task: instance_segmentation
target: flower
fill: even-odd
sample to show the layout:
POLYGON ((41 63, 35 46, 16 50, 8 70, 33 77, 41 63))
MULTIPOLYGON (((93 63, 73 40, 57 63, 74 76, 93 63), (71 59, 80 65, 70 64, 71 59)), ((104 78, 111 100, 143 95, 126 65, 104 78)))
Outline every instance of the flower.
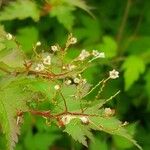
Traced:
POLYGON ((115 79, 119 77, 119 72, 114 69, 111 71, 109 71, 109 76, 111 79, 115 79))
POLYGON ((61 118, 61 122, 62 121, 64 125, 69 124, 72 119, 76 118, 76 116, 70 115, 65 115, 61 118))
POLYGON ((76 77, 75 79, 74 77, 74 83, 78 83, 76 84, 80 83, 80 79, 76 77))
POLYGON ((98 52, 97 50, 93 50, 92 53, 93 56, 97 58, 105 58, 105 53, 103 52, 98 52))
POLYGON ((45 67, 41 62, 40 64, 37 64, 36 68, 35 66, 35 70, 39 72, 44 70, 45 68, 45 67))
POLYGON ((73 82, 72 81, 68 79, 68 80, 65 81, 66 86, 67 85, 69 85, 73 82))
POLYGON ((83 49, 78 57, 79 60, 83 60, 91 55, 90 54, 90 53, 84 49, 84 51, 83 49))
POLYGON ((89 118, 87 116, 83 116, 79 118, 82 122, 82 123, 87 124, 89 123, 89 118))
POLYGON ((59 90, 60 89, 60 85, 55 85, 54 88, 55 90, 59 90))
POLYGON ((77 43, 77 38, 73 37, 71 37, 70 40, 70 44, 73 44, 77 43))
POLYGON ((54 45, 52 46, 51 47, 52 51, 55 52, 59 50, 58 47, 59 46, 54 45))
POLYGON ((114 110, 113 110, 110 108, 105 108, 104 111, 105 116, 107 117, 111 116, 115 113, 114 110))
POLYGON ((68 64, 67 68, 70 72, 71 71, 76 68, 76 66, 71 64, 68 64))
POLYGON ((82 78, 82 84, 86 84, 87 82, 88 81, 84 78, 83 80, 82 78))
POLYGON ((43 63, 46 65, 50 65, 51 63, 51 57, 49 55, 43 59, 43 63))
POLYGON ((39 40, 36 44, 36 46, 40 46, 41 44, 41 42, 39 40))
POLYGON ((13 37, 9 32, 6 36, 7 40, 12 40, 13 37))

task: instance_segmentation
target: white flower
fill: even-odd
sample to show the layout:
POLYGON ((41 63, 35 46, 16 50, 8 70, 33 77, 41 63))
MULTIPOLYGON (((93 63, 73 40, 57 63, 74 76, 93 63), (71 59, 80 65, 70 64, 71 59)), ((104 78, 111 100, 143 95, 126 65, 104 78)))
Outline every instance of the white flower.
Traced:
POLYGON ((82 122, 82 123, 86 124, 89 123, 89 118, 87 116, 83 116, 79 118, 82 122))
POLYGON ((111 79, 115 79, 119 77, 119 72, 114 69, 111 71, 109 71, 109 76, 111 79))
POLYGON ((98 59, 99 58, 105 58, 105 54, 106 53, 103 52, 99 53, 98 59))
POLYGON ((113 111, 109 108, 105 108, 104 111, 105 116, 111 116, 113 113, 113 111))
POLYGON ((65 126, 66 125, 69 124, 72 119, 76 118, 76 116, 70 115, 64 115, 61 119, 61 120, 65 126))
POLYGON ((80 83, 80 79, 76 77, 75 79, 74 77, 74 83, 78 83, 76 84, 80 83))
POLYGON ((84 50, 83 49, 78 57, 79 60, 83 60, 91 55, 90 54, 88 51, 84 50))
POLYGON ((105 58, 105 53, 103 52, 98 52, 97 50, 93 50, 92 53, 93 56, 97 58, 105 58))
POLYGON ((66 86, 67 85, 69 85, 73 82, 72 81, 68 79, 68 80, 65 81, 66 86))
POLYGON ((40 46, 41 44, 41 42, 39 40, 36 44, 36 46, 40 46))
POLYGON ((69 63, 67 67, 69 71, 71 71, 76 68, 76 66, 71 64, 70 65, 69 63))
POLYGON ((86 79, 82 79, 82 83, 85 84, 87 83, 87 80, 86 79))
POLYGON ((60 89, 60 85, 55 85, 54 88, 55 90, 59 90, 60 89))
POLYGON ((12 40, 13 37, 9 32, 6 36, 7 40, 12 40))
POLYGON ((77 38, 73 37, 70 39, 70 44, 74 44, 77 43, 77 38))
POLYGON ((39 72, 44 70, 45 68, 45 66, 41 63, 42 64, 37 64, 37 67, 36 65, 35 70, 39 72))
POLYGON ((52 46, 51 47, 52 51, 55 52, 59 50, 58 47, 59 46, 54 45, 52 46))
POLYGON ((50 65, 51 63, 51 57, 49 55, 43 59, 43 63, 46 65, 50 65))

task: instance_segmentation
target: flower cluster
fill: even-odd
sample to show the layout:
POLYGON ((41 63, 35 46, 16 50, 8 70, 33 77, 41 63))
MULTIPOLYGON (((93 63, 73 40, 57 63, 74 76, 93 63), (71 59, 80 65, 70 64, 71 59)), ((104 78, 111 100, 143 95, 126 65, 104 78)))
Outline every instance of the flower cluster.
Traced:
POLYGON ((105 58, 105 53, 104 52, 100 52, 97 50, 93 50, 90 54, 90 52, 84 49, 83 49, 79 55, 77 59, 78 60, 83 61, 87 58, 91 56, 93 56, 93 58, 88 62, 90 62, 98 58, 105 58))
POLYGON ((97 50, 93 50, 92 53, 92 55, 96 58, 105 58, 105 53, 103 52, 98 52, 97 50))
POLYGON ((45 56, 47 57, 42 58, 42 62, 37 64, 35 68, 35 71, 39 72, 44 71, 46 66, 51 65, 51 56, 49 55, 45 56))

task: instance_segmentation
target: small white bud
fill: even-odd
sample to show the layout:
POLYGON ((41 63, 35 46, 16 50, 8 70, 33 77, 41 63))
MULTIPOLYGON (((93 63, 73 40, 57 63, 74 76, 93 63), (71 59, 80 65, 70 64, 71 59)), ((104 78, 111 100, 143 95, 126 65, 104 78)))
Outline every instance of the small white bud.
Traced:
POLYGON ((85 84, 87 83, 87 80, 86 79, 82 79, 82 83, 85 84))
POLYGON ((74 44, 77 43, 77 38, 73 37, 70 39, 70 44, 74 44))
POLYGON ((93 56, 97 58, 105 58, 105 53, 103 52, 98 52, 97 50, 93 50, 92 53, 93 56))
POLYGON ((79 60, 83 60, 91 55, 90 54, 88 51, 84 50, 83 49, 78 57, 79 60))
POLYGON ((64 115, 61 119, 61 120, 65 126, 66 125, 69 124, 72 119, 76 118, 76 116, 70 115, 64 115))
POLYGON ((46 65, 50 65, 51 63, 51 57, 49 55, 43 59, 43 63, 46 65))
POLYGON ((101 58, 105 58, 105 54, 106 53, 102 52, 98 54, 100 55, 97 57, 101 58))
POLYGON ((110 108, 105 108, 104 111, 105 116, 108 117, 114 115, 115 112, 116 111, 110 108))
POLYGON ((89 123, 89 118, 86 116, 82 116, 81 118, 80 116, 80 121, 81 119, 82 123, 87 124, 89 123))
POLYGON ((52 46, 51 47, 52 51, 55 52, 59 50, 58 47, 59 46, 54 45, 52 46))
POLYGON ((59 90, 60 89, 60 85, 55 85, 54 88, 55 90, 59 90))
POLYGON ((112 114, 112 110, 109 108, 105 108, 104 111, 105 115, 109 116, 110 115, 112 114))
POLYGON ((41 46, 41 42, 39 40, 36 44, 36 46, 41 46))
POLYGON ((66 86, 67 85, 69 85, 73 82, 72 81, 68 79, 68 80, 65 81, 66 86))
POLYGON ((46 67, 42 64, 37 64, 37 67, 36 65, 35 70, 39 72, 44 70, 45 68, 46 67))
POLYGON ((128 125, 128 122, 126 121, 121 125, 125 126, 128 125))
POLYGON ((12 40, 13 38, 12 34, 8 33, 6 36, 7 40, 12 40))
POLYGON ((67 67, 69 71, 71 71, 76 68, 76 66, 71 64, 70 63, 67 67))
POLYGON ((63 68, 65 71, 66 67, 67 66, 62 66, 62 70, 63 68))
POLYGON ((80 83, 80 79, 76 77, 75 79, 74 77, 74 83, 78 83, 76 84, 80 83))
POLYGON ((119 72, 114 69, 111 71, 109 71, 109 76, 111 79, 115 79, 119 77, 119 72))

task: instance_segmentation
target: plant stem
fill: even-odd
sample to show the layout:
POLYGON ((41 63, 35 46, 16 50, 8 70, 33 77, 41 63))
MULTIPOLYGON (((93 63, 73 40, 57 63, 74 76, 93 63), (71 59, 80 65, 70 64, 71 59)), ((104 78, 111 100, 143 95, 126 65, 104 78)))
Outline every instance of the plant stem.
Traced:
POLYGON ((122 21, 120 25, 120 27, 118 31, 117 40, 118 44, 118 48, 119 50, 121 40, 122 40, 124 29, 127 22, 129 12, 131 5, 131 0, 128 0, 126 6, 123 17, 122 21))
POLYGON ((60 94, 64 102, 65 108, 65 112, 69 111, 68 110, 67 105, 65 98, 61 92, 60 93, 60 94))

